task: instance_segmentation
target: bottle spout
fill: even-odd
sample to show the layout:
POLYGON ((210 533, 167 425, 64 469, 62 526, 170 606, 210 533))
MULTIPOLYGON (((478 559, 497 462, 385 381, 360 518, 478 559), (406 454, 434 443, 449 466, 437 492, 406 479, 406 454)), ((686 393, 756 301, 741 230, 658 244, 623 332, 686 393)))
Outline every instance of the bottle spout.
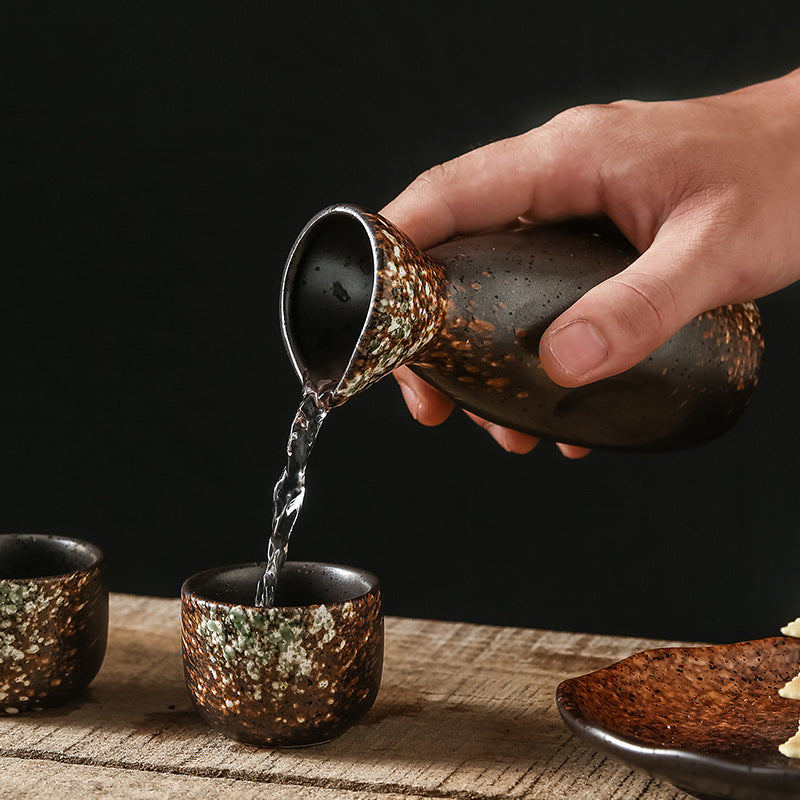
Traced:
POLYGON ((340 404, 412 358, 437 334, 444 316, 444 271, 384 218, 351 205, 341 204, 328 207, 313 217, 303 229, 290 252, 282 279, 280 313, 282 337, 293 366, 306 390, 314 393, 319 404, 329 408, 340 404))

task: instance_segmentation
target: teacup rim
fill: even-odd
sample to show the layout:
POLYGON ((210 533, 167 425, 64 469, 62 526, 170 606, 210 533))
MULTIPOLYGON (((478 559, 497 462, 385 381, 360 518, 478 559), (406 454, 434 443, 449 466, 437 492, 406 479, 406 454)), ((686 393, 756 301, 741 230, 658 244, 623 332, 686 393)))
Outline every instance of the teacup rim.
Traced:
POLYGON ((85 549, 93 559, 88 565, 64 572, 52 573, 25 578, 4 577, 0 573, 0 582, 16 584, 26 583, 45 584, 52 583, 75 576, 79 576, 104 567, 106 563, 106 557, 104 551, 97 545, 87 540, 62 534, 57 534, 34 532, 6 532, 0 534, 0 540, 15 538, 42 541, 55 541, 72 545, 77 545, 85 549))
POLYGON ((355 602, 373 593, 381 591, 381 583, 377 575, 365 569, 349 565, 330 562, 302 561, 287 561, 285 566, 304 567, 330 567, 346 570, 363 578, 369 583, 369 588, 361 594, 341 600, 323 603, 314 603, 303 605, 282 605, 266 607, 259 606, 254 603, 246 604, 212 599, 196 593, 189 586, 190 582, 197 581, 205 577, 228 570, 264 566, 264 561, 251 561, 217 566, 195 573, 184 580, 180 593, 181 601, 187 600, 223 608, 242 608, 258 612, 274 612, 289 611, 299 609, 314 609, 324 605, 327 608, 335 608, 343 606, 346 602, 355 602))

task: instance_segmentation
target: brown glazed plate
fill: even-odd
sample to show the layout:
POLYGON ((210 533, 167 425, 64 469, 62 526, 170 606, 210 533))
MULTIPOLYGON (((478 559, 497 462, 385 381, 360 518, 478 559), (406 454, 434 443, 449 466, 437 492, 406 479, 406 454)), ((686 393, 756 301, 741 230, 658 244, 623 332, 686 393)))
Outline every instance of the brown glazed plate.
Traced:
POLYGON ((776 748, 797 732, 800 718, 800 702, 779 697, 778 690, 800 671, 800 638, 776 637, 727 645, 665 648, 644 651, 597 671, 562 682, 557 691, 557 706, 566 725, 578 736, 600 750, 670 782, 695 798, 740 800, 786 800, 800 797, 800 760, 787 759, 776 748))

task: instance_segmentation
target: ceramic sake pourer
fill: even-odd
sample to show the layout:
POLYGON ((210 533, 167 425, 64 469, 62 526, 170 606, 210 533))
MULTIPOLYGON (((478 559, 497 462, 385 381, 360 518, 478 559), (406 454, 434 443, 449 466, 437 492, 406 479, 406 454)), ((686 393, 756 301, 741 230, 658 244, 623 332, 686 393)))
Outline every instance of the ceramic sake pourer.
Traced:
POLYGON ((383 660, 383 619, 380 587, 377 577, 357 568, 309 562, 287 562, 281 570, 274 607, 262 608, 253 606, 257 583, 263 572, 263 564, 246 564, 207 570, 188 579, 182 587, 182 650, 186 684, 197 711, 210 726, 230 738, 251 744, 275 747, 308 745, 327 741, 345 732, 371 708, 379 689, 383 660))
POLYGON ((688 447, 714 438, 730 427, 743 411, 757 382, 763 348, 759 312, 753 303, 717 308, 695 318, 640 364, 619 375, 577 388, 561 388, 548 378, 538 356, 539 340, 549 324, 589 289, 630 265, 638 255, 624 237, 607 222, 585 220, 545 225, 531 225, 458 238, 423 253, 383 217, 348 205, 335 205, 321 211, 304 228, 291 250, 284 273, 281 295, 281 329, 290 358, 301 381, 316 392, 319 403, 330 407, 340 404, 401 365, 406 365, 462 407, 494 422, 530 434, 582 446, 628 450, 662 450, 688 447))
POLYGON ((103 554, 96 546, 84 541, 58 536, 34 534, 0 534, 0 713, 9 714, 59 704, 71 698, 88 686, 99 670, 105 654, 108 624, 108 594, 105 583, 105 566, 103 554))

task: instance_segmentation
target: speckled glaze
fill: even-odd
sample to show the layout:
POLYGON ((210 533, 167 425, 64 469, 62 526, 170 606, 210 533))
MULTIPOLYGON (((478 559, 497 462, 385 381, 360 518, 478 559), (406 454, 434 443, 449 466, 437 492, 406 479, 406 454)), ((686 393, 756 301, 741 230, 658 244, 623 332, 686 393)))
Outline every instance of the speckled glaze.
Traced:
MULTIPOLYGON (((414 360, 415 355, 424 349, 441 329, 445 317, 446 279, 444 268, 419 251, 403 233, 380 215, 345 205, 339 205, 323 210, 306 225, 290 253, 283 279, 281 314, 286 345, 299 376, 327 390, 327 405, 334 406, 342 403, 400 366, 414 360), (320 228, 342 216, 362 228, 367 259, 361 259, 358 267, 365 279, 358 288, 368 296, 369 304, 360 315, 356 314, 354 336, 340 362, 338 374, 320 373, 309 367, 298 344, 304 335, 301 326, 310 320, 300 320, 293 326, 292 296, 299 288, 294 281, 306 281, 298 269, 306 257, 316 258, 314 239, 320 228)), ((327 284, 316 289, 330 299, 335 297, 333 281, 328 289, 327 284)), ((347 275, 338 273, 337 264, 327 265, 337 272, 333 277, 345 282, 347 275)), ((357 259, 345 251, 334 255, 344 261, 357 259)), ((339 322, 335 318, 329 321, 335 326, 339 322)), ((319 313, 331 313, 327 307, 319 313)))
POLYGON ((566 724, 574 733, 600 749, 670 781, 696 797, 742 800, 786 800, 800 797, 800 766, 779 753, 777 747, 797 731, 797 702, 778 697, 778 689, 797 673, 800 662, 800 641, 786 637, 777 637, 721 646, 664 648, 642 652, 601 670, 563 682, 557 689, 557 706, 566 724))
POLYGON ((63 537, 28 534, 0 534, 0 713, 11 715, 64 702, 89 685, 101 666, 106 648, 108 620, 108 597, 103 556, 96 547, 88 543, 63 537), (58 574, 50 574, 59 569, 71 570, 58 574), (24 562, 24 569, 15 569, 24 562))
POLYGON ((453 240, 423 253, 382 217, 341 204, 321 211, 303 230, 290 255, 284 275, 281 310, 284 339, 296 371, 302 380, 327 390, 329 406, 345 401, 403 363, 460 405, 494 422, 535 435, 584 446, 626 450, 666 450, 700 444, 726 431, 742 413, 757 383, 763 348, 759 312, 753 303, 714 309, 691 321, 643 362, 622 374, 572 390, 554 384, 543 370, 538 354, 539 339, 552 321, 592 287, 627 267, 638 255, 621 234, 606 223, 582 221, 506 229, 453 240), (363 244, 352 229, 338 241, 341 224, 361 227, 363 244), (337 321, 347 318, 347 334, 332 335, 337 321), (350 290, 341 294, 333 289, 350 280, 350 290))
POLYGON ((277 602, 281 602, 281 583, 292 577, 309 587, 308 597, 323 596, 326 602, 264 609, 241 603, 223 587, 233 581, 253 593, 263 565, 255 564, 221 568, 191 577, 182 588, 182 643, 185 680, 196 709, 211 727, 238 741, 267 746, 296 746, 325 742, 343 733, 370 709, 379 689, 383 659, 383 620, 379 582, 373 575, 353 568, 303 562, 287 562, 282 572, 277 602), (355 574, 364 590, 353 597, 352 581, 340 588, 331 584, 330 577, 346 574, 347 579, 355 574))

